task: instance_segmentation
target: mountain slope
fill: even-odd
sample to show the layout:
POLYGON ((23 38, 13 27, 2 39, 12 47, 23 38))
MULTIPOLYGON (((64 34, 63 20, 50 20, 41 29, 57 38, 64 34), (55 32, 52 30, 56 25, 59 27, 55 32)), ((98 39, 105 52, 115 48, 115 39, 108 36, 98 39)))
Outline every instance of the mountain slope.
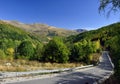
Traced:
POLYGON ((98 39, 102 41, 100 42, 103 42, 107 40, 109 40, 115 36, 120 34, 120 23, 117 23, 113 24, 100 28, 97 30, 93 30, 78 34, 77 36, 76 34, 72 40, 73 42, 77 42, 84 39, 88 39, 92 41, 98 40, 98 39))
POLYGON ((0 21, 0 41, 7 40, 16 41, 14 40, 18 41, 29 40, 34 41, 38 41, 40 40, 36 38, 38 37, 32 35, 32 34, 29 33, 24 31, 23 30, 19 28, 9 24, 2 21, 0 21))
POLYGON ((27 24, 21 23, 17 21, 12 21, 4 20, 4 22, 6 22, 10 24, 20 28, 24 30, 33 34, 38 35, 39 38, 45 40, 47 40, 47 38, 55 36, 66 36, 64 37, 77 34, 80 33, 72 30, 68 30, 60 28, 52 27, 54 26, 49 26, 45 24, 37 24, 39 23, 31 24, 27 24))
POLYGON ((97 30, 94 30, 82 33, 78 35, 74 36, 68 38, 68 41, 71 41, 73 43, 79 42, 85 40, 89 40, 94 42, 95 41, 99 40, 102 48, 103 50, 107 50, 110 51, 110 55, 112 59, 112 62, 113 60, 115 67, 115 71, 114 69, 115 73, 115 76, 118 80, 120 83, 119 79, 120 81, 120 53, 119 55, 120 51, 120 21, 119 23, 115 23, 101 28, 97 30))

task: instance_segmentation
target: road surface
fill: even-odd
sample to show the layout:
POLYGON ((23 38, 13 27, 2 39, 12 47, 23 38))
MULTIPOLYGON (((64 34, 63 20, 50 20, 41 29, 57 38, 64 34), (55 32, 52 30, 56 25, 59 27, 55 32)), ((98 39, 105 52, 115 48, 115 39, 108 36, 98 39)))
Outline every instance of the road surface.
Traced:
POLYGON ((107 55, 108 55, 108 53, 104 51, 102 54, 101 58, 100 59, 100 64, 99 62, 98 66, 93 67, 79 70, 77 70, 69 72, 63 72, 56 76, 47 78, 41 79, 32 80, 19 82, 13 83, 6 83, 9 84, 92 84, 99 81, 99 80, 104 79, 110 76, 113 71, 113 68, 107 55))

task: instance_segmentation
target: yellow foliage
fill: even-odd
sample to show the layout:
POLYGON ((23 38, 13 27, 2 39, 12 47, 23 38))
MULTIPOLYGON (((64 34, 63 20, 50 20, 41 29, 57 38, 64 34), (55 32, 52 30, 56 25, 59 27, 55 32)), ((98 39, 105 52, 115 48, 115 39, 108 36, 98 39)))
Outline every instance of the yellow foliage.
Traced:
POLYGON ((93 55, 91 53, 89 56, 89 60, 92 61, 93 59, 93 55))
POLYGON ((95 47, 96 49, 100 49, 100 40, 93 42, 95 43, 95 47))
POLYGON ((100 47, 100 41, 99 39, 96 43, 96 48, 99 49, 100 47))
POLYGON ((13 56, 14 52, 14 49, 12 48, 7 48, 7 54, 11 56, 13 56))

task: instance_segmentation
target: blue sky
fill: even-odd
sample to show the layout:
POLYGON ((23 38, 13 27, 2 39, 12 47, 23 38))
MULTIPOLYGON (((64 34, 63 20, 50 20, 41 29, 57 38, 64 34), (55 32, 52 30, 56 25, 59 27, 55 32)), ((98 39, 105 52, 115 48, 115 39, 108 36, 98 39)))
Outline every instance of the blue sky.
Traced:
POLYGON ((114 23, 120 21, 119 13, 111 13, 110 17, 108 18, 106 17, 104 13, 99 14, 98 10, 99 4, 99 0, 0 0, 0 19, 3 20, 16 20, 25 23, 42 23, 47 24, 51 26, 60 27, 58 28, 74 29, 81 28, 91 30, 89 29, 94 29, 114 23))

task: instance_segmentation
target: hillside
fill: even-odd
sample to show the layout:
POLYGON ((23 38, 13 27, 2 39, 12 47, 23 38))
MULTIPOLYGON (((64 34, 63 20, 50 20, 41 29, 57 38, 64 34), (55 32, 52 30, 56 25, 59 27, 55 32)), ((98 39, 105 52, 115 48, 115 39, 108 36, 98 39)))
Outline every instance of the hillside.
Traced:
POLYGON ((38 40, 36 37, 27 32, 23 31, 23 30, 18 28, 18 27, 13 26, 2 21, 0 21, 0 38, 1 40, 4 39, 19 40, 20 40, 20 41, 28 39, 29 40, 38 40))
POLYGON ((66 36, 64 37, 68 36, 73 35, 80 33, 80 32, 75 31, 71 30, 67 30, 62 28, 58 28, 44 24, 35 23, 33 24, 25 24, 17 21, 13 21, 3 20, 3 21, 15 26, 20 28, 24 30, 33 34, 37 35, 41 40, 46 41, 51 37, 56 36, 66 36))
POLYGON ((113 63, 114 61, 115 67, 115 78, 116 76, 119 81, 120 77, 120 53, 119 55, 120 51, 120 23, 116 23, 106 26, 103 27, 97 30, 93 30, 88 32, 81 33, 81 34, 68 37, 68 41, 71 41, 69 42, 74 43, 79 42, 84 40, 88 40, 93 41, 91 42, 98 41, 99 39, 101 46, 102 50, 106 50, 110 51, 111 56, 113 63))
POLYGON ((106 26, 103 27, 98 29, 99 30, 92 30, 87 32, 81 33, 77 35, 73 35, 73 37, 67 37, 70 38, 74 38, 69 41, 76 42, 80 41, 84 39, 88 39, 92 41, 95 41, 99 39, 100 40, 102 45, 104 46, 105 42, 115 37, 115 36, 119 36, 120 34, 120 23, 117 23, 113 24, 106 26))
MULTIPOLYGON (((22 48, 24 48, 24 52, 22 52, 23 53, 25 52, 28 53, 27 49, 28 51, 30 48, 30 52, 32 52, 31 50, 33 49, 34 52, 34 48, 35 49, 37 45, 41 43, 39 39, 35 36, 34 36, 31 34, 27 32, 26 32, 19 28, 9 24, 2 21, 0 21, 0 61, 1 59, 5 59, 14 60, 12 59, 17 58, 15 57, 21 55, 19 54, 18 53, 19 48, 18 48, 19 46, 21 50, 19 51, 22 51, 22 48), (21 45, 23 44, 23 46, 21 49, 21 45)), ((25 55, 28 56, 28 54, 25 55)))
POLYGON ((9 24, 2 21, 0 21, 0 38, 5 39, 19 40, 23 40, 27 39, 32 40, 32 39, 39 40, 35 37, 37 36, 34 36, 31 34, 27 32, 26 32, 19 28, 9 24))

